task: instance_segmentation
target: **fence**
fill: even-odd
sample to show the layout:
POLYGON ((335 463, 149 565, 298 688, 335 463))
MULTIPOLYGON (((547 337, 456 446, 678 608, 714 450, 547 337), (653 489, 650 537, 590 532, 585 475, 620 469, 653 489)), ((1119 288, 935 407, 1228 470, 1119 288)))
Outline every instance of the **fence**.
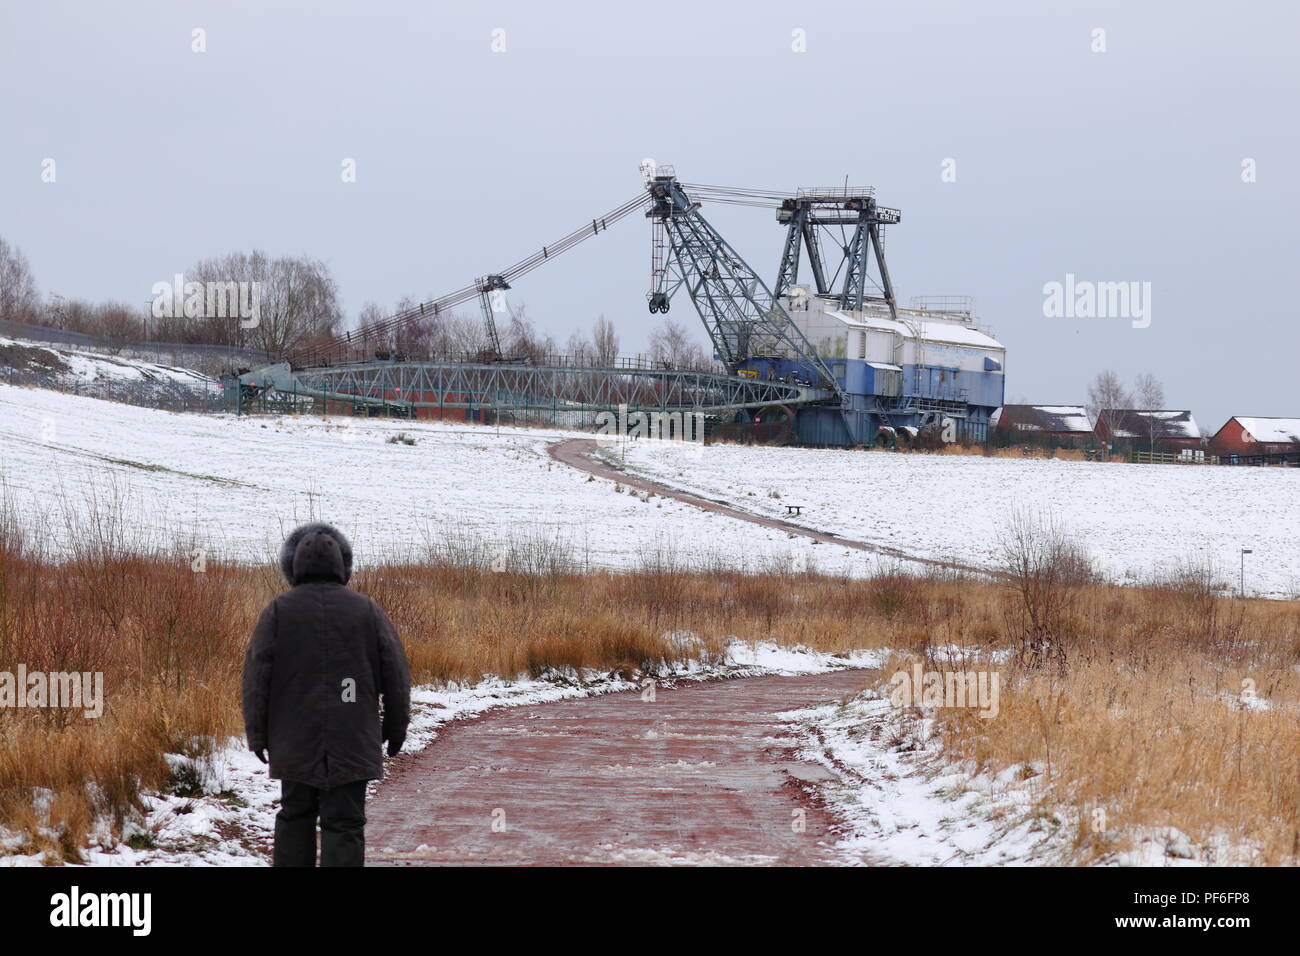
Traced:
POLYGON ((1287 453, 1244 455, 1236 454, 1221 456, 1216 459, 1222 464, 1229 465, 1299 467, 1300 467, 1300 451, 1287 453))
POLYGON ((1290 453, 1247 455, 1207 455, 1200 451, 1192 451, 1175 454, 1168 453, 1133 451, 1130 460, 1139 463, 1228 465, 1251 466, 1300 467, 1300 452, 1290 453))
POLYGON ((1194 453, 1190 450, 1184 452, 1174 453, 1133 450, 1130 453, 1130 461, 1138 463, 1181 464, 1218 464, 1218 458, 1211 456, 1206 456, 1203 452, 1194 453))

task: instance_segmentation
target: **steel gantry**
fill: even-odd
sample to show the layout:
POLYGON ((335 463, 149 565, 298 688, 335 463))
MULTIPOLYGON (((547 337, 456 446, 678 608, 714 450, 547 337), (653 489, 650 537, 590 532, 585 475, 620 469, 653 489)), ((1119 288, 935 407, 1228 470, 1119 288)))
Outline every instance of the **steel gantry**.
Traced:
POLYGON ((326 401, 385 407, 400 414, 412 408, 441 409, 572 411, 604 410, 626 405, 629 410, 694 411, 712 414, 828 400, 830 391, 806 386, 702 371, 660 368, 505 365, 497 363, 371 362, 292 370, 286 362, 241 375, 240 384, 260 391, 272 388, 282 393, 326 401))
POLYGON ((775 289, 778 295, 786 294, 798 278, 801 248, 806 246, 817 295, 828 295, 842 271, 843 281, 839 296, 841 309, 860 311, 865 301, 886 302, 893 318, 897 319, 895 297, 883 251, 883 227, 901 221, 900 210, 878 205, 871 187, 845 187, 841 189, 800 189, 794 196, 783 200, 777 210, 777 221, 788 226, 775 289), (820 232, 839 226, 842 259, 834 275, 828 277, 821 249, 820 232), (878 270, 876 295, 867 292, 873 256, 878 270))
POLYGON ((699 204, 687 195, 671 167, 659 167, 646 177, 651 206, 646 215, 666 232, 669 252, 652 281, 651 311, 667 311, 667 304, 676 290, 685 287, 705 326, 719 359, 733 376, 750 358, 786 358, 807 369, 818 385, 841 397, 843 389, 768 286, 699 212, 699 204))

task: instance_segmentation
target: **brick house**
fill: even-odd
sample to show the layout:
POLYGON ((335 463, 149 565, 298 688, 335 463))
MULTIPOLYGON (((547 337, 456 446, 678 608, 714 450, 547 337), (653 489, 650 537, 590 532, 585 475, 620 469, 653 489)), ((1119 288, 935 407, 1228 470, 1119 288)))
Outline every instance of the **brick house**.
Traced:
POLYGON ((1227 421, 1210 440, 1210 450, 1212 454, 1223 456, 1232 455, 1261 455, 1290 454, 1300 452, 1300 419, 1234 416, 1227 421))
POLYGON ((1103 409, 1099 414, 1095 429, 1098 438, 1115 449, 1132 448, 1141 451, 1153 450, 1157 452, 1174 453, 1185 450, 1198 450, 1202 448, 1202 436, 1190 410, 1103 409))
POLYGON ((1036 444, 1060 447, 1079 447, 1091 444, 1097 438, 1086 411, 1082 406, 1064 405, 1030 405, 1012 404, 1003 406, 996 415, 993 431, 1000 444, 1036 444))

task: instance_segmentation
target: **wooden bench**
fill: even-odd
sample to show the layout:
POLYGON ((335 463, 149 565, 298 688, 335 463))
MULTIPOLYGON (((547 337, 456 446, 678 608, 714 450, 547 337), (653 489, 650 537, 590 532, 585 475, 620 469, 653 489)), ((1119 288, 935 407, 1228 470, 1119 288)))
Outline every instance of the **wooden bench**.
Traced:
POLYGON ((801 515, 802 505, 787 504, 786 507, 788 516, 796 516, 801 515))

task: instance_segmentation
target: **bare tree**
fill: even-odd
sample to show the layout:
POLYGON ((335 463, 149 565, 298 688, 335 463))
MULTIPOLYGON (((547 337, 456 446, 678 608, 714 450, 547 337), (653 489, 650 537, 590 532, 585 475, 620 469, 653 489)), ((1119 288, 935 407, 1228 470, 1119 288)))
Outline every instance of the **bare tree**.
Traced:
POLYGON ((376 323, 404 314, 405 318, 389 328, 381 336, 367 335, 362 340, 369 345, 390 350, 410 358, 432 359, 446 349, 445 315, 422 306, 420 302, 406 295, 387 314, 376 304, 368 302, 359 319, 359 329, 363 330, 376 323))
POLYGON ((229 344, 250 345, 274 354, 282 354, 297 347, 333 337, 342 322, 337 286, 324 262, 304 257, 283 257, 272 259, 257 249, 247 254, 238 252, 196 263, 186 276, 195 282, 255 282, 259 284, 260 318, 256 327, 244 329, 239 321, 226 317, 207 317, 198 321, 203 340, 229 344))
POLYGON ((40 323, 53 328, 105 338, 110 346, 118 346, 136 338, 143 338, 144 328, 143 317, 138 309, 134 311, 129 305, 118 303, 107 303, 99 304, 77 299, 68 299, 58 295, 51 295, 49 302, 35 317, 40 323))
POLYGON ((108 302, 94 307, 92 333, 101 337, 116 351, 129 342, 138 340, 143 341, 145 330, 142 309, 138 307, 134 309, 129 304, 108 302))
POLYGON ((1131 407, 1133 400, 1131 395, 1125 388, 1117 373, 1110 369, 1099 372, 1088 387, 1088 412, 1096 425, 1104 412, 1109 409, 1125 409, 1131 407))
MULTIPOLYGON (((377 344, 431 360, 473 358, 484 359, 488 357, 489 348, 487 330, 477 306, 471 305, 471 315, 465 315, 452 311, 440 311, 436 313, 429 309, 419 313, 420 303, 432 301, 436 296, 428 295, 421 301, 409 295, 399 300, 388 313, 380 313, 376 307, 361 320, 360 328, 378 319, 409 312, 415 313, 377 344)), ((498 324, 498 332, 503 340, 503 349, 508 349, 507 342, 510 329, 506 327, 504 335, 498 324)), ((531 331, 531 324, 525 319, 524 323, 531 331)))
POLYGON ((481 315, 468 316, 454 313, 443 318, 440 327, 440 334, 444 343, 443 351, 449 353, 480 354, 486 352, 489 346, 487 331, 481 315))
POLYGON ((597 364, 602 367, 611 367, 617 359, 619 342, 613 323, 602 314, 597 318, 593 330, 593 345, 597 364))
POLYGON ((575 330, 570 336, 566 344, 566 352, 570 357, 572 362, 578 366, 586 366, 594 360, 595 348, 582 330, 575 330))
POLYGON ((18 321, 30 321, 37 316, 39 301, 33 277, 26 258, 20 249, 0 238, 0 318, 18 321))
POLYGON ((93 304, 75 299, 67 299, 57 294, 51 294, 48 304, 42 317, 42 323, 50 327, 73 332, 90 332, 93 313, 93 304))
POLYGON ((1145 373, 1138 376, 1135 381, 1134 395, 1135 407, 1147 410, 1158 410, 1164 408, 1165 398, 1162 384, 1152 373, 1145 373))
POLYGON ((542 364, 547 356, 558 351, 553 338, 537 331, 532 320, 527 317, 525 307, 521 305, 510 310, 511 320, 503 334, 499 331, 502 342, 502 350, 505 357, 526 359, 533 364, 542 364))
MULTIPOLYGON (((1135 383, 1134 395, 1135 407, 1145 410, 1159 410, 1164 408, 1165 400, 1163 387, 1159 380, 1151 373, 1143 373, 1136 378, 1135 383)), ((1148 433, 1149 450, 1154 451, 1154 440, 1157 427, 1157 419, 1154 415, 1144 416, 1145 429, 1148 433)))
POLYGON ((146 323, 146 307, 120 302, 94 303, 82 300, 68 299, 57 294, 50 296, 49 302, 32 315, 32 320, 48 327, 93 336, 103 340, 102 344, 114 351, 129 343, 145 341, 147 331, 155 341, 161 337, 146 323))
POLYGON ((379 304, 369 300, 358 313, 356 327, 360 329, 383 320, 386 316, 379 304))
POLYGON ((666 315, 659 326, 651 332, 650 341, 651 359, 656 362, 674 368, 704 368, 706 364, 703 350, 698 343, 692 340, 685 326, 666 315))

